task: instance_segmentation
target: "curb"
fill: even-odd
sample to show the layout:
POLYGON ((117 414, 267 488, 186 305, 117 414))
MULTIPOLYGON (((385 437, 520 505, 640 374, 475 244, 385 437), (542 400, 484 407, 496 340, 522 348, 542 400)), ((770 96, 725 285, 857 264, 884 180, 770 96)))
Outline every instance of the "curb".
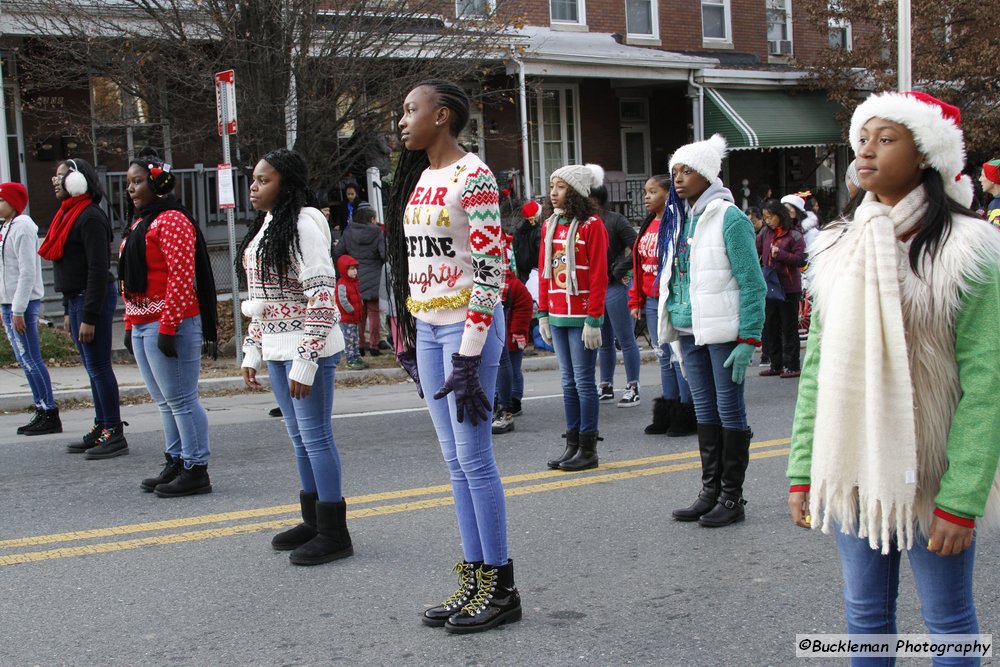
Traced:
MULTIPOLYGON (((403 381, 409 378, 402 368, 382 368, 356 371, 338 370, 336 375, 337 379, 361 379, 372 376, 403 381)), ((199 392, 227 391, 244 388, 243 377, 223 377, 221 378, 204 378, 199 380, 199 392)), ((30 392, 0 396, 0 412, 16 412, 32 408, 33 402, 30 392)), ((525 357, 522 363, 522 370, 528 372, 558 369, 558 361, 553 353, 525 357)), ((68 400, 92 400, 92 394, 89 388, 55 390, 53 394, 57 402, 68 400)), ((128 385, 119 387, 120 397, 148 396, 148 391, 145 385, 128 385)), ((654 350, 640 349, 640 360, 647 361, 656 358, 654 350)), ((266 380, 268 376, 264 374, 257 376, 259 380, 266 380)))

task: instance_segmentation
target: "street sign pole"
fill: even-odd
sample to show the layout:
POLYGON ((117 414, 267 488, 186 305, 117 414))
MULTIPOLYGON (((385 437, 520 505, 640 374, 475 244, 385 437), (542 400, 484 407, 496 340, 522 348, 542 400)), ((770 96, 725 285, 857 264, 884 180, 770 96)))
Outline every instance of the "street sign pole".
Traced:
POLYGON ((911 61, 911 0, 898 0, 898 83, 898 92, 904 92, 912 89, 911 61))
MULTIPOLYGON (((230 132, 236 129, 235 108, 229 108, 232 103, 234 107, 235 96, 234 92, 235 84, 233 70, 216 74, 216 90, 219 109, 219 130, 222 138, 223 164, 231 165, 230 132)), ((234 345, 237 364, 242 364, 242 322, 236 266, 236 257, 237 251, 235 233, 234 206, 225 206, 226 214, 229 246, 234 335, 234 345)), ((227 172, 232 179, 232 170, 227 172)), ((224 177, 220 169, 219 178, 224 177)))

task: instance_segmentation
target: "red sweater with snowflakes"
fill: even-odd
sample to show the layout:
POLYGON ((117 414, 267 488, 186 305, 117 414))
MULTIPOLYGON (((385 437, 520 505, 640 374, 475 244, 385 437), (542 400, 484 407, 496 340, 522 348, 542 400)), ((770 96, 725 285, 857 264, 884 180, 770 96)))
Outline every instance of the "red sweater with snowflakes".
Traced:
MULTIPOLYGON (((200 314, 199 304, 194 285, 195 277, 195 256, 196 234, 194 223, 177 209, 161 212, 150 224, 145 237, 147 273, 147 287, 144 300, 136 303, 124 297, 125 307, 124 321, 126 330, 130 330, 134 325, 160 321, 159 332, 173 336, 184 319, 200 314)), ((119 250, 123 250, 125 243, 124 239, 119 250)))
POLYGON ((567 290, 569 269, 566 251, 570 226, 568 219, 560 218, 557 223, 551 218, 543 224, 542 233, 543 242, 539 254, 539 284, 538 289, 539 317, 549 317, 550 324, 561 326, 601 326, 603 322, 607 284, 607 251, 608 239, 606 229, 602 221, 596 216, 592 216, 577 227, 574 242, 577 294, 569 294, 567 290), (546 258, 545 241, 550 224, 557 224, 552 240, 551 259, 552 266, 550 278, 544 278, 546 258))

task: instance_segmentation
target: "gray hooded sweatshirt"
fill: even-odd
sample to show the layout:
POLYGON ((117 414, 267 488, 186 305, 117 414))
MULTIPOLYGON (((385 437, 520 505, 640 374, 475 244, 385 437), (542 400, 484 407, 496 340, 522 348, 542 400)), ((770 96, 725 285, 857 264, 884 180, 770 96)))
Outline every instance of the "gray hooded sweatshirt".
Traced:
POLYGON ((23 316, 30 300, 42 299, 44 289, 41 266, 41 259, 37 252, 39 242, 37 226, 29 216, 22 214, 0 224, 0 305, 10 305, 14 315, 23 316))

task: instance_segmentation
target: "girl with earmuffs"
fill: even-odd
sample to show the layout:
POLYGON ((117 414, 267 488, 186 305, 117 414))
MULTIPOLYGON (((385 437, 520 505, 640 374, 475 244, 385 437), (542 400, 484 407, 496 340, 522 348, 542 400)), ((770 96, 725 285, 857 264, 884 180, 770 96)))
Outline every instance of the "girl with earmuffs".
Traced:
POLYGON ((60 162, 52 181, 55 193, 61 204, 52 221, 38 252, 41 257, 53 262, 55 290, 61 293, 64 310, 64 329, 73 338, 89 377, 96 413, 94 427, 78 441, 67 446, 68 453, 84 453, 88 460, 112 458, 129 453, 120 413, 119 387, 112 365, 112 321, 117 306, 118 294, 115 278, 110 269, 112 230, 109 219, 99 206, 103 195, 96 170, 85 160, 77 158, 60 162))

